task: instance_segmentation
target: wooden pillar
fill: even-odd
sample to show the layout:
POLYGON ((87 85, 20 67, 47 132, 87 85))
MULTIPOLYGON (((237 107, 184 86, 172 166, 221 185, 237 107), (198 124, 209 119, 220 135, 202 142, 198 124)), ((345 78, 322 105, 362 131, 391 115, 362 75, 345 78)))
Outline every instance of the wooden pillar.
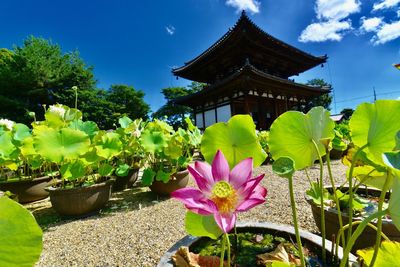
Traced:
POLYGON ((288 98, 286 94, 285 97, 285 102, 286 110, 284 111, 288 111, 288 98))
POLYGON ((278 110, 278 103, 277 96, 274 96, 274 103, 275 113, 275 117, 274 119, 278 118, 279 114, 277 113, 279 113, 278 110))
POLYGON ((245 113, 250 114, 250 110, 248 100, 248 98, 246 94, 244 97, 244 107, 245 113))

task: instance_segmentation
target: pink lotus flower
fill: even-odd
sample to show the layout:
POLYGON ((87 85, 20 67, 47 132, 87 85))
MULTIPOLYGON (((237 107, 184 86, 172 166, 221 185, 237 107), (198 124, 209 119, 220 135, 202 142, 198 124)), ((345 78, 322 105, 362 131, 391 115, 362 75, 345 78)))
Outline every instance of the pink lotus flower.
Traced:
POLYGON ((253 162, 252 158, 247 158, 239 163, 230 171, 228 163, 222 152, 219 149, 214 158, 211 167, 208 163, 196 161, 193 168, 188 166, 189 171, 196 181, 198 188, 186 188, 177 190, 170 195, 185 204, 186 208, 195 213, 202 215, 209 215, 213 214, 216 222, 223 232, 227 233, 233 228, 237 218, 237 212, 243 212, 265 202, 265 198, 267 194, 267 190, 259 184, 264 176, 264 174, 252 179, 252 170, 253 162))

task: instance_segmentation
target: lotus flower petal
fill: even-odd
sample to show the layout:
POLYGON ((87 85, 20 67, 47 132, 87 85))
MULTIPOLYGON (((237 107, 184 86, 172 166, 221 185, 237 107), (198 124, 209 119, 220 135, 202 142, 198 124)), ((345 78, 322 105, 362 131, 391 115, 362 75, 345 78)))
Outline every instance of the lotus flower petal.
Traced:
POLYGON ((228 163, 226 159, 220 150, 218 150, 216 155, 213 160, 211 169, 214 180, 216 182, 223 180, 228 181, 229 175, 229 167, 228 163))
POLYGON ((229 183, 233 185, 235 189, 237 189, 241 186, 247 181, 251 178, 252 172, 253 161, 252 158, 247 158, 238 163, 231 171, 229 177, 229 183))

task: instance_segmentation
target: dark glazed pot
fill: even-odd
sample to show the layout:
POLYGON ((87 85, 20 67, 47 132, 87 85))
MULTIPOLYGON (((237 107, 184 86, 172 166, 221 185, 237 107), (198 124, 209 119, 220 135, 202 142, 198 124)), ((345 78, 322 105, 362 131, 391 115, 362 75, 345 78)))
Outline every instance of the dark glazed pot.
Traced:
MULTIPOLYGON (((282 225, 266 222, 262 223, 244 222, 237 222, 237 228, 238 232, 268 233, 277 236, 286 238, 288 240, 296 240, 294 228, 290 226, 282 225)), ((161 258, 157 266, 158 267, 174 267, 171 256, 175 254, 178 249, 182 246, 191 247, 205 237, 196 237, 188 235, 180 240, 171 247, 161 258)), ((322 239, 321 237, 306 231, 300 230, 300 234, 303 246, 308 247, 314 247, 318 249, 322 249, 322 239)), ((330 255, 330 251, 332 247, 332 243, 328 240, 326 240, 325 248, 327 252, 327 256, 330 255)), ((356 257, 350 253, 349 258, 350 267, 356 264, 356 257)), ((341 247, 339 247, 338 254, 338 258, 341 259, 343 255, 343 251, 341 247)))
POLYGON ((344 151, 336 150, 337 149, 332 149, 330 152, 330 159, 341 159, 344 154, 344 151))
POLYGON ((188 170, 184 170, 171 175, 170 180, 166 183, 165 183, 161 181, 154 181, 150 187, 151 191, 152 191, 160 195, 168 195, 173 192, 179 189, 186 187, 188 183, 189 179, 189 174, 188 170))
POLYGON ((98 210, 105 206, 109 199, 111 194, 111 187, 114 181, 111 179, 107 181, 86 187, 82 187, 66 189, 50 187, 45 189, 50 193, 50 200, 54 209, 61 215, 73 216, 82 215, 98 210))
MULTIPOLYGON (((339 230, 339 223, 338 216, 336 208, 325 207, 325 218, 326 236, 329 240, 334 234, 336 237, 339 230)), ((374 246, 376 238, 376 231, 370 228, 371 227, 366 227, 353 246, 352 251, 355 252, 356 250, 374 246)), ((400 233, 392 222, 391 220, 383 219, 382 228, 383 233, 387 235, 390 240, 400 242, 400 233)), ((311 206, 314 219, 317 226, 320 230, 321 224, 321 211, 320 207, 313 202, 311 198, 305 195, 306 200, 311 206)), ((368 196, 379 197, 381 191, 377 189, 368 188, 368 190, 363 188, 359 188, 356 193, 367 194, 367 190, 368 192, 368 196)), ((347 225, 349 221, 347 213, 341 212, 342 217, 343 225, 347 225)), ((363 220, 363 217, 353 217, 353 222, 363 220)), ((332 187, 326 185, 328 191, 332 192, 332 187)), ((358 226, 353 226, 353 233, 357 227, 358 226)), ((343 187, 344 191, 348 189, 348 187, 343 187)), ((376 226, 376 222, 372 224, 376 226)), ((347 236, 347 231, 345 231, 345 232, 347 236)))
POLYGON ((19 203, 27 203, 32 202, 46 198, 50 194, 44 189, 52 184, 53 177, 46 176, 38 178, 30 179, 25 179, 13 181, 6 181, 0 183, 0 191, 9 191, 14 194, 17 195, 19 203))
POLYGON ((112 187, 112 191, 115 192, 121 191, 132 187, 136 181, 137 181, 139 172, 139 168, 134 168, 136 169, 132 169, 129 171, 127 176, 122 176, 124 177, 118 176, 114 176, 115 181, 112 187))

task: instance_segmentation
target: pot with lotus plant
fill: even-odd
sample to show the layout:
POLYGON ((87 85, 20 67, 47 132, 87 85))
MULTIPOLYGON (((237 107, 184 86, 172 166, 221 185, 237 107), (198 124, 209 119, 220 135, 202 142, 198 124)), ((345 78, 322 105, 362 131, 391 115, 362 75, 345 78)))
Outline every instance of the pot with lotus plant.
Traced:
POLYGON ((119 119, 119 127, 114 131, 119 134, 122 145, 122 150, 120 154, 116 160, 116 166, 114 174, 115 182, 113 186, 113 191, 121 191, 125 189, 130 188, 134 185, 138 178, 139 170, 142 165, 143 160, 145 155, 143 147, 140 140, 141 134, 144 128, 145 124, 141 119, 137 119, 133 121, 125 116, 119 119))
POLYGON ((32 135, 30 130, 26 125, 3 119, 0 122, 0 190, 4 191, 8 191, 14 194, 20 203, 28 203, 46 198, 49 194, 44 189, 53 183, 58 173, 54 165, 46 163, 34 149, 32 135))
MULTIPOLYGON (((378 202, 381 191, 375 188, 364 186, 360 186, 355 192, 353 198, 353 231, 355 231, 358 223, 372 214, 378 209, 378 202)), ((325 205, 325 216, 326 224, 325 226, 327 238, 331 240, 333 236, 337 236, 340 228, 337 211, 335 207, 334 198, 332 194, 333 191, 332 186, 325 186, 323 194, 325 205)), ((376 232, 376 222, 372 222, 370 226, 364 230, 355 243, 351 252, 355 252, 359 249, 367 248, 373 246, 375 242, 376 232)), ((315 188, 307 191, 305 195, 306 200, 310 205, 316 225, 321 231, 321 211, 319 205, 318 199, 314 198, 315 192, 319 189, 315 188)), ((342 220, 344 225, 348 224, 348 211, 349 202, 348 204, 349 195, 347 186, 343 186, 335 190, 339 190, 336 194, 339 200, 342 220)), ((400 242, 400 232, 393 223, 389 215, 385 215, 382 220, 382 231, 389 240, 400 242)), ((388 192, 385 197, 385 205, 388 205, 390 197, 390 193, 388 192)), ((346 234, 347 230, 343 233, 346 234)))
MULTIPOLYGON (((400 164, 400 122, 397 118, 400 113, 400 101, 390 100, 379 100, 372 104, 366 103, 359 105, 350 120, 349 127, 353 150, 349 150, 342 162, 349 166, 347 173, 348 195, 345 196, 335 183, 330 162, 330 154, 335 136, 334 123, 329 116, 329 112, 321 107, 312 108, 307 114, 294 111, 287 112, 278 117, 271 126, 269 147, 272 155, 277 161, 281 158, 288 162, 293 161, 293 170, 305 170, 311 186, 307 193, 318 205, 320 210, 320 229, 323 242, 326 242, 327 234, 327 226, 326 202, 330 197, 337 212, 336 215, 339 225, 339 231, 333 236, 337 247, 341 244, 344 249, 341 267, 345 266, 356 241, 367 227, 374 229, 373 247, 357 251, 360 260, 369 266, 395 266, 387 263, 398 263, 398 256, 400 252, 400 243, 389 239, 382 231, 385 219, 390 218, 398 230, 400 229, 400 164), (362 185, 372 186, 380 190, 375 209, 358 221, 354 221, 354 207, 358 206, 356 191, 362 185), (312 166, 316 159, 319 163, 319 177, 309 177, 306 169, 312 166), (325 170, 332 188, 331 197, 325 194, 323 181, 325 170), (346 202, 348 213, 347 222, 341 208, 341 203, 346 202), (385 199, 391 189, 390 197, 385 205, 385 199), (326 154, 326 165, 321 159, 326 154)), ((283 171, 290 169, 286 164, 279 167, 283 171)))
MULTIPOLYGON (((257 139, 254 123, 249 115, 236 115, 226 123, 218 123, 206 128, 202 139, 201 148, 207 162, 195 162, 193 166, 188 166, 189 172, 194 179, 197 187, 179 189, 170 195, 183 203, 188 210, 185 220, 185 227, 187 232, 192 235, 177 243, 161 260, 158 266, 172 266, 172 261, 178 266, 256 266, 257 262, 262 266, 288 266, 292 264, 305 266, 307 260, 312 261, 301 244, 306 245, 310 242, 300 238, 308 235, 310 241, 322 239, 309 233, 300 233, 297 224, 296 208, 294 201, 293 187, 291 183, 293 171, 293 161, 280 158, 274 162, 273 170, 289 180, 291 200, 295 227, 285 231, 286 226, 266 225, 242 225, 245 227, 235 227, 238 213, 246 211, 266 201, 267 190, 260 184, 265 174, 253 178, 253 168, 261 165, 266 156, 257 139), (297 241, 297 245, 293 245, 291 241, 294 237, 297 241), (199 239, 191 236, 201 237, 199 239)), ((312 255, 317 254, 324 255, 317 250, 326 251, 319 246, 310 250, 312 255)), ((333 258, 334 254, 324 253, 333 258)), ((328 241, 323 248, 327 248, 328 241)))
POLYGON ((150 187, 151 190, 160 195, 168 195, 172 192, 180 188, 186 187, 188 180, 188 173, 186 169, 193 156, 192 152, 193 150, 191 131, 180 128, 176 131, 164 121, 156 120, 147 124, 142 134, 142 143, 145 153, 145 167, 142 178, 142 184, 150 187))
POLYGON ((34 124, 32 133, 33 137, 33 145, 35 149, 45 161, 59 166, 61 177, 61 181, 55 185, 46 189, 50 194, 50 200, 54 209, 62 215, 81 215, 98 210, 106 204, 111 194, 111 186, 114 181, 110 177, 114 171, 115 157, 121 153, 122 144, 120 140, 120 136, 116 133, 111 131, 101 131, 94 122, 81 120, 81 114, 79 110, 60 105, 57 105, 56 113, 49 108, 45 114, 45 120, 34 124))

